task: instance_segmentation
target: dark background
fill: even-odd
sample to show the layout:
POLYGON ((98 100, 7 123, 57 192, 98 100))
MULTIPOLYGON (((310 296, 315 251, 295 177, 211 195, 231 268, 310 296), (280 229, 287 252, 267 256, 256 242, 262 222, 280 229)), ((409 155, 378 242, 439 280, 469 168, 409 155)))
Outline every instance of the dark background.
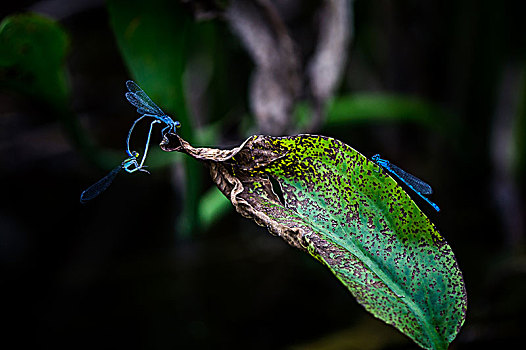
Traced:
MULTIPOLYGON (((137 114, 124 98, 126 79, 135 79, 142 86, 140 66, 117 41, 106 4, 100 1, 78 1, 74 6, 65 1, 21 1, 2 4, 1 18, 34 10, 57 20, 70 41, 63 68, 67 81, 67 104, 61 107, 8 82, 24 78, 4 66, 0 67, 0 245, 2 318, 10 324, 2 338, 42 348, 125 348, 166 349, 178 348, 321 349, 417 349, 411 341, 366 313, 327 268, 238 214, 216 196, 206 171, 196 162, 173 155, 152 154, 151 175, 121 173, 103 196, 81 206, 78 195, 123 159, 126 133, 137 114)), ((464 275, 468 294, 467 320, 451 348, 511 347, 524 330, 526 271, 524 231, 526 104, 526 24, 516 1, 356 1, 352 4, 354 34, 342 78, 323 123, 311 132, 336 137, 367 156, 378 153, 433 185, 435 192, 431 199, 443 209, 437 214, 424 202, 412 196, 433 221, 453 249, 464 275), (377 102, 366 106, 362 116, 355 113, 369 95, 377 102), (348 99, 354 103, 342 115, 340 106, 348 99)), ((179 55, 184 58, 186 102, 171 104, 160 95, 153 100, 184 121, 181 133, 194 143, 230 147, 263 128, 253 118, 248 90, 254 65, 240 40, 221 16, 199 22, 194 19, 195 7, 177 4, 168 5, 175 25, 183 20, 188 39, 179 55), (198 98, 191 99, 196 86, 204 86, 198 98)), ((285 22, 305 61, 313 53, 320 2, 309 1, 300 6, 295 1, 285 22)), ((145 6, 168 6, 162 0, 140 5, 131 0, 128 11, 145 6)), ((144 44, 163 47, 163 38, 144 44)), ((154 144, 160 142, 159 132, 153 132, 154 144)))

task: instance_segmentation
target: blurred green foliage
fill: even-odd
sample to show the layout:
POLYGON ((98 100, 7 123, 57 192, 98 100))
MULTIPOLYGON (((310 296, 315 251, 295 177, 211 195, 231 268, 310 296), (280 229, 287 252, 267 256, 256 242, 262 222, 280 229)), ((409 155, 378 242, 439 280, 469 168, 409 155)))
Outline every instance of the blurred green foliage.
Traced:
POLYGON ((29 13, 5 17, 0 25, 0 86, 11 91, 34 98, 50 108, 53 114, 62 125, 72 142, 88 158, 100 164, 114 164, 117 159, 111 155, 99 153, 89 136, 81 129, 78 119, 71 109, 70 104, 71 90, 66 67, 66 61, 70 45, 69 36, 63 27, 55 21, 37 14, 29 13))
POLYGON ((389 123, 412 122, 423 127, 453 135, 457 133, 459 129, 458 120, 438 106, 415 97, 400 95, 393 95, 386 93, 357 93, 349 96, 338 96, 329 104, 327 115, 326 126, 343 126, 360 123, 373 123, 378 122, 389 123))
POLYGON ((65 61, 69 46, 69 39, 63 28, 56 21, 34 14, 21 14, 5 18, 0 25, 0 87, 11 89, 35 97, 49 104, 57 110, 64 109, 67 104, 70 93, 66 77, 65 61))

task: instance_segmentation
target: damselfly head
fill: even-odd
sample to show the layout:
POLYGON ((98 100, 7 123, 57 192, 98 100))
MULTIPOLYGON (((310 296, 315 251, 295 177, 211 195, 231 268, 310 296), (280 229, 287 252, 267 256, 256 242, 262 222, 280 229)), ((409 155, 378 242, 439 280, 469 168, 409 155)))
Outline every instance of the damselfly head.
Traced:
POLYGON ((181 123, 179 121, 175 121, 174 123, 176 127, 176 128, 180 128, 181 127, 181 123))
POLYGON ((379 160, 380 156, 379 154, 375 154, 371 159, 373 160, 371 161, 377 162, 379 160))

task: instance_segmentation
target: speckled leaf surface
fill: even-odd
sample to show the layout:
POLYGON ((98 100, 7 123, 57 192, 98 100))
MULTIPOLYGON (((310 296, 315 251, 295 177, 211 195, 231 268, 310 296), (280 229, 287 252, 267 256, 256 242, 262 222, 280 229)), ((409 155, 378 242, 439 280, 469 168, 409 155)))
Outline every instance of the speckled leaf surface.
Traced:
POLYGON ((270 232, 281 237, 290 244, 309 253, 328 267, 370 313, 395 327, 426 349, 445 349, 456 336, 464 321, 467 301, 463 278, 452 251, 435 227, 398 184, 375 164, 355 150, 337 140, 323 136, 305 135, 286 137, 252 136, 240 146, 231 150, 221 150, 210 148, 195 148, 176 135, 167 135, 160 146, 167 151, 181 151, 206 163, 217 186, 230 200, 239 213, 268 228, 270 232), (282 199, 274 192, 270 176, 281 186, 282 199))

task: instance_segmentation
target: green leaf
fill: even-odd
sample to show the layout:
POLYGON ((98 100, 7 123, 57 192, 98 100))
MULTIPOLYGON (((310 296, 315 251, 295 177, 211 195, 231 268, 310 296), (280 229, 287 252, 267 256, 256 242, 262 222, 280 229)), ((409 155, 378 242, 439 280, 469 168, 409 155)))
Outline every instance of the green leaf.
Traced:
POLYGON ((20 92, 40 99, 50 104, 57 109, 63 109, 67 102, 69 94, 69 89, 67 84, 64 63, 69 45, 68 37, 60 25, 52 20, 36 14, 22 14, 6 17, 0 25, 0 86, 20 92))
MULTIPOLYGON (((435 227, 403 189, 374 163, 352 148, 335 139, 321 136, 305 135, 286 137, 253 136, 233 150, 221 150, 210 148, 194 148, 178 136, 168 135, 160 146, 165 150, 183 152, 208 164, 214 182, 241 214, 268 228, 270 232, 281 237, 289 244, 306 251, 327 266, 348 289, 365 309, 381 320, 394 326, 425 349, 445 349, 456 336, 464 321, 466 309, 466 293, 462 275, 451 249, 435 227), (277 182, 274 187, 270 178, 277 182)), ((314 300, 310 307, 323 307, 322 302, 314 300)))
POLYGON ((326 126, 338 126, 351 123, 359 123, 375 121, 412 121, 432 128, 451 131, 451 126, 458 128, 455 119, 448 113, 440 107, 417 98, 408 96, 377 93, 363 93, 350 96, 335 98, 328 108, 327 115, 326 126))
POLYGON ((228 212, 231 208, 228 204, 229 202, 221 192, 217 188, 213 187, 204 194, 199 201, 198 214, 199 221, 201 228, 205 229, 209 229, 219 218, 228 212))

